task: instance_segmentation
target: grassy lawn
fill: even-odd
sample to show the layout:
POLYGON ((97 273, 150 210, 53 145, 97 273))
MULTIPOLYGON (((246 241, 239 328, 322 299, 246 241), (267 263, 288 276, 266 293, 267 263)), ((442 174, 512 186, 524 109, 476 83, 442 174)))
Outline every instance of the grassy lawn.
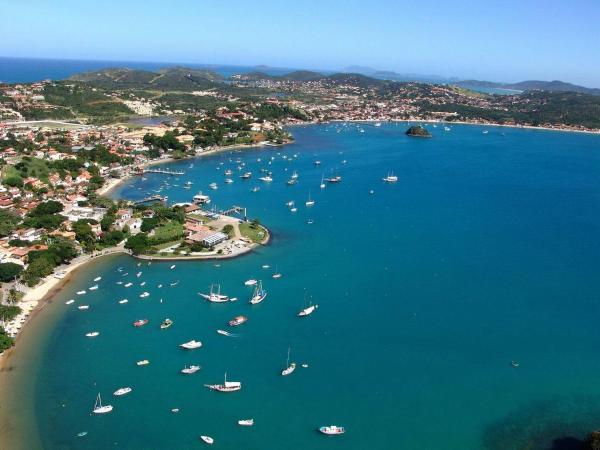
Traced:
POLYGON ((154 245, 153 248, 158 251, 160 251, 175 245, 179 244, 183 242, 183 239, 179 239, 177 240, 176 240, 157 245, 154 245))
POLYGON ((244 222, 239 225, 240 232, 244 237, 248 238, 254 242, 259 243, 266 237, 267 233, 265 229, 261 225, 254 229, 250 222, 244 222))
POLYGON ((177 240, 183 236, 183 225, 180 223, 175 221, 171 221, 155 228, 155 233, 150 239, 151 242, 167 242, 177 240))

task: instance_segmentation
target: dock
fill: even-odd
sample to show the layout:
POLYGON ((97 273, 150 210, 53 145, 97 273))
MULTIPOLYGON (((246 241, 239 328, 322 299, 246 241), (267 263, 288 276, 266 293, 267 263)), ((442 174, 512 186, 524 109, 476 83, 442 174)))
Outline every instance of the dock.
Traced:
POLYGON ((154 196, 147 197, 140 200, 134 201, 131 203, 134 205, 138 205, 146 203, 157 202, 164 202, 168 199, 165 197, 158 195, 152 195, 154 196))
POLYGON ((179 176, 184 175, 184 171, 177 171, 166 169, 143 169, 143 173, 153 173, 171 175, 175 176, 179 176))

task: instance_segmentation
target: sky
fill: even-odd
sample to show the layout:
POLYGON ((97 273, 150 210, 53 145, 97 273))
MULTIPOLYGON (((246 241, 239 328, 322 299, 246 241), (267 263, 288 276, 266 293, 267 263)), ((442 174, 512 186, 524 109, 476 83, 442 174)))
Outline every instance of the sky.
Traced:
POLYGON ((561 80, 592 87, 600 87, 600 0, 448 0, 442 1, 360 0, 170 0, 166 1, 144 0, 1 0, 0 7, 3 18, 0 30, 0 56, 128 61, 147 61, 239 65, 263 65, 320 70, 338 70, 355 64, 404 73, 432 74, 467 79, 514 82, 528 79, 561 80))

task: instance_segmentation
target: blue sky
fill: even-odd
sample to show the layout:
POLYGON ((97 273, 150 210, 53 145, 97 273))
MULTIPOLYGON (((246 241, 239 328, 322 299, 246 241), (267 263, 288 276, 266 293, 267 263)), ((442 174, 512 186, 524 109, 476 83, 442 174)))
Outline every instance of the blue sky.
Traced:
POLYGON ((493 0, 481 1, 449 0, 443 1, 359 0, 257 0, 253 1, 221 0, 104 0, 100 1, 44 0, 3 0, 1 9, 3 17, 0 33, 0 56, 179 62, 244 65, 266 64, 272 66, 336 70, 351 65, 363 65, 406 73, 434 74, 499 81, 518 81, 526 79, 558 79, 600 88, 600 0, 493 0))

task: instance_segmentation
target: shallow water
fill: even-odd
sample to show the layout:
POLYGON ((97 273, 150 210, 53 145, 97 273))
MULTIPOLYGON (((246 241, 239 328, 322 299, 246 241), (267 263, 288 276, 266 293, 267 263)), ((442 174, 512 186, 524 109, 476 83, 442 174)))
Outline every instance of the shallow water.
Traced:
POLYGON ((567 399, 600 394, 598 381, 600 329, 597 325, 600 288, 599 137, 586 135, 515 129, 454 126, 450 132, 429 126, 435 138, 424 140, 405 137, 403 124, 293 127, 296 143, 282 148, 254 149, 166 165, 187 172, 177 179, 155 174, 129 181, 114 194, 136 200, 159 189, 173 201, 185 201, 201 189, 220 207, 246 206, 250 218, 257 217, 274 232, 271 244, 230 262, 179 262, 173 271, 168 263, 142 264, 124 255, 85 271, 56 298, 63 318, 47 334, 33 392, 15 391, 17 396, 32 396, 43 449, 192 448, 202 445, 197 436, 211 434, 220 448, 269 449, 338 449, 439 448, 450 450, 492 448, 503 435, 497 425, 515 417, 525 423, 527 414, 514 415, 557 395, 567 399), (220 283, 224 292, 240 299, 237 303, 210 305, 196 295, 212 282, 220 283), (248 306, 250 290, 242 284, 248 278, 262 279, 269 293, 262 305, 248 306), (202 384, 220 382, 224 376, 244 384, 241 393, 223 394, 207 391, 202 384), (242 336, 230 339, 215 332, 238 313, 249 316, 249 322, 235 330, 242 336), (97 392, 116 408, 112 414, 95 418, 90 414, 97 392), (314 431, 324 423, 347 426, 346 436, 327 438, 314 431), (310 364, 287 377, 280 376, 290 344, 294 362, 310 364), (296 318, 306 295, 320 307, 309 319, 296 318), (249 182, 239 179, 234 159, 241 158, 255 175, 249 182), (80 297, 74 294, 101 274, 100 289, 80 297), (321 176, 341 174, 343 182, 319 190, 321 176), (188 353, 177 346, 190 339, 202 340, 204 347, 188 353), (274 171, 271 186, 257 180, 260 166, 274 171), (187 364, 200 364, 203 370, 189 377, 178 373, 187 364), (134 392, 120 399, 112 396, 113 390, 130 385, 134 392), (401 178, 397 184, 387 185, 380 180, 391 170, 401 178), (299 183, 291 188, 284 183, 295 169, 299 174, 299 183), (254 417, 254 428, 237 427, 236 420, 254 417), (225 167, 234 170, 234 184, 223 184, 225 167), (151 322, 136 330, 131 322, 144 317, 151 322), (176 322, 168 330, 158 328, 167 316, 176 322), (317 203, 312 209, 303 206, 309 192, 317 203), (291 213, 284 203, 296 199, 298 213, 291 213), (94 329, 102 334, 93 340, 83 336, 94 329), (276 266, 283 276, 279 281, 270 278, 276 266), (137 367, 135 360, 150 359, 150 366, 137 367), (207 189, 212 181, 220 183, 217 192, 207 189), (92 305, 87 312, 75 308, 82 303, 92 305), (182 188, 187 180, 195 183, 190 191, 182 188), (146 300, 138 297, 145 289, 152 294, 146 300), (117 280, 136 284, 126 290, 117 280), (76 305, 63 305, 68 298, 76 298, 76 305), (511 368, 512 359, 520 362, 520 368, 511 368))

